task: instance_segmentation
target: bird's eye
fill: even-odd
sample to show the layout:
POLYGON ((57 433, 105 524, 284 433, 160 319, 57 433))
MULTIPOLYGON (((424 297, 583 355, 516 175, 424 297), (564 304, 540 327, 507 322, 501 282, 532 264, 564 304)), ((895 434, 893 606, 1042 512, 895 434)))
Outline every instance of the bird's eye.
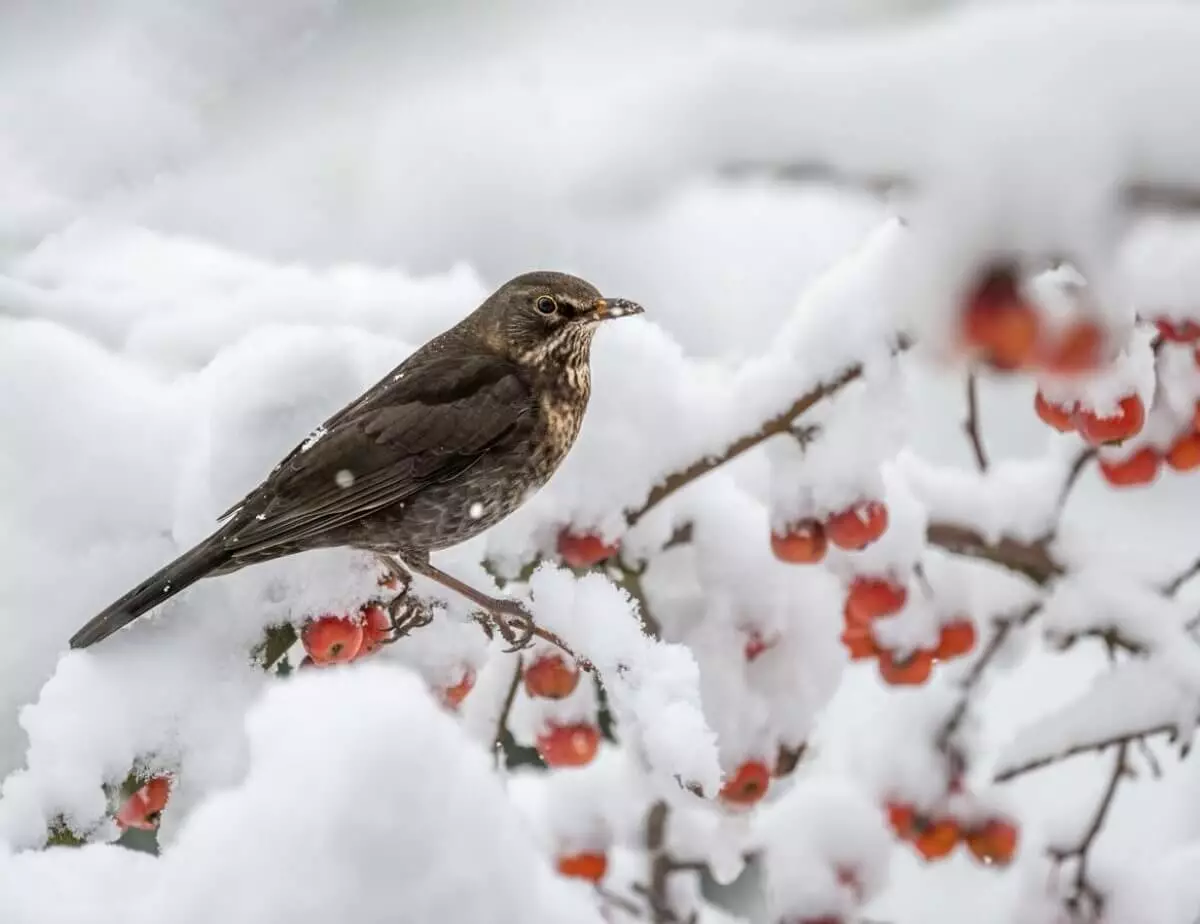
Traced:
POLYGON ((535 306, 539 313, 546 315, 551 315, 557 312, 558 308, 557 302, 551 296, 541 296, 535 301, 535 306))

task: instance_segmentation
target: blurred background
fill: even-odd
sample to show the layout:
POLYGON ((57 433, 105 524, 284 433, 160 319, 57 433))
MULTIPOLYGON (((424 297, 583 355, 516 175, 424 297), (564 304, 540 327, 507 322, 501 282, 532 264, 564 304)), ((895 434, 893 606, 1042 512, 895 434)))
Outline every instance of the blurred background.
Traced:
MULTIPOLYGON (((762 350, 809 281, 858 244, 888 213, 878 201, 830 189, 694 183, 636 209, 578 195, 578 186, 603 168, 606 138, 655 153, 653 133, 630 138, 622 102, 666 79, 693 48, 742 31, 834 40, 896 32, 967 6, 1024 7, 1035 17, 1055 0, 608 0, 603 4, 567 0, 118 0, 96 5, 60 0, 2 0, 0 27, 0 313, 49 316, 118 351, 130 347, 141 322, 185 299, 196 310, 219 303, 222 277, 253 287, 254 272, 296 274, 359 266, 417 277, 458 273, 489 288, 530 267, 552 267, 582 274, 606 291, 634 296, 689 354, 731 363, 762 350), (188 288, 205 280, 203 297, 188 288)), ((1179 510, 1198 510, 1200 487, 1167 474, 1152 493, 1113 496, 1088 475, 1068 514, 1077 529, 1100 529, 1132 558, 1176 566, 1200 550, 1200 538, 1179 510)), ((998 740, 1081 689, 1101 659, 1036 654, 993 697, 990 736, 998 740)), ((927 871, 907 856, 899 861, 896 901, 907 921, 932 920, 943 903, 970 907, 1007 888, 998 879, 966 873, 958 861, 927 871)), ((914 373, 916 445, 934 460, 967 462, 960 379, 932 371, 914 373)), ((1000 457, 1040 452, 1048 437, 1032 413, 1033 381, 985 385, 983 399, 989 449, 1000 457)), ((850 740, 869 735, 878 686, 851 675, 825 722, 850 740)), ((1162 801, 1134 794, 1113 825, 1188 839, 1198 831, 1162 801)), ((1072 785, 1087 791, 1099 775, 1070 765, 1024 780, 1026 807, 1051 806, 1072 785)), ((1195 803, 1197 778, 1170 770, 1163 786, 1195 803)), ((441 328, 445 313, 431 312, 415 330, 429 336, 441 328)), ((0 771, 20 759, 17 746, 0 749, 0 771)))

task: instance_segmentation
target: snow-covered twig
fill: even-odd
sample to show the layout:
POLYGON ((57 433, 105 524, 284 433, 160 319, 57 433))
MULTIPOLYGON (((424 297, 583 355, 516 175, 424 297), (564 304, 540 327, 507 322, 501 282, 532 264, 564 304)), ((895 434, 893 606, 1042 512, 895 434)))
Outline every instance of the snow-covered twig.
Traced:
MULTIPOLYGON (((1171 743, 1178 741, 1179 729, 1176 723, 1159 723, 1153 726, 1143 727, 1130 732, 1078 741, 1066 748, 1051 755, 1043 755, 1029 761, 1005 768, 994 777, 995 782, 1002 783, 1084 753, 1104 751, 1111 747, 1163 734, 1168 735, 1171 743)), ((1184 743, 1180 749, 1181 755, 1185 757, 1190 749, 1190 743, 1184 743)))
MULTIPOLYGON (((626 512, 625 520, 629 526, 635 525, 653 508, 692 482, 749 451, 773 436, 792 432, 796 420, 822 400, 833 395, 863 375, 863 365, 853 365, 835 378, 816 387, 799 397, 784 411, 762 423, 757 429, 738 438, 721 453, 704 457, 662 479, 650 492, 641 506, 626 512)), ((908 349, 912 342, 906 337, 900 336, 894 348, 898 352, 908 349)))
POLYGON ((926 541, 954 554, 990 562, 1022 574, 1038 585, 1044 585, 1063 574, 1065 569, 1048 552, 1046 539, 1027 544, 1006 536, 992 543, 979 532, 969 527, 946 522, 931 522, 926 529, 926 541))

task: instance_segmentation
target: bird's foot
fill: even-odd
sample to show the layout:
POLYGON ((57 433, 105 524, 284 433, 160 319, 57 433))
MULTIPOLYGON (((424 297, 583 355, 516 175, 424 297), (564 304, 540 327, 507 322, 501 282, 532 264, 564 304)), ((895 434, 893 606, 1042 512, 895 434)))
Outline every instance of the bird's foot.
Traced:
POLYGON ((390 624, 387 637, 382 640, 382 644, 391 644, 409 635, 414 631, 430 624, 433 619, 433 612, 424 602, 408 596, 408 590, 406 587, 403 592, 392 598, 386 607, 390 624))
POLYGON ((512 653, 528 647, 537 631, 537 627, 531 615, 517 601, 487 597, 489 604, 478 600, 474 600, 486 609, 475 614, 474 618, 481 626, 490 639, 497 631, 509 646, 505 653, 512 653))

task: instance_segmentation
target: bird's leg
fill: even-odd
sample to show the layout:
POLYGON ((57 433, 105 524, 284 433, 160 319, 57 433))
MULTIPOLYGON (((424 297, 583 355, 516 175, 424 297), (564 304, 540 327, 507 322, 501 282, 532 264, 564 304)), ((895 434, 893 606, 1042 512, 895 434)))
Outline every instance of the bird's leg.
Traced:
POLYGON ((493 624, 510 646, 509 651, 516 651, 528 646, 536 631, 536 627, 532 618, 522 605, 515 600, 493 597, 483 593, 432 565, 427 556, 405 558, 405 564, 415 572, 436 582, 475 603, 489 613, 493 624))

